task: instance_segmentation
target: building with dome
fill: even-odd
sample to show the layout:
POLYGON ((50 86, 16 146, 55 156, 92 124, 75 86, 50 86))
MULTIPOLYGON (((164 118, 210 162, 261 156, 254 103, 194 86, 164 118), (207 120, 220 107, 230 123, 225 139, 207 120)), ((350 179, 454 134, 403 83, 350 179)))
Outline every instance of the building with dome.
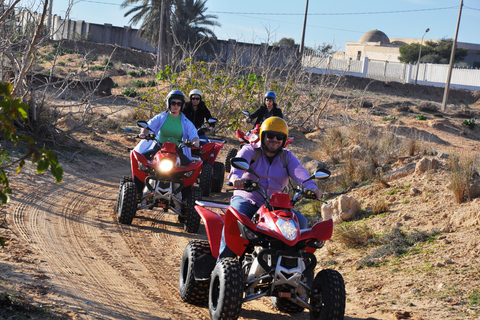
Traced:
MULTIPOLYGON (((345 42, 345 52, 337 52, 333 54, 333 57, 337 59, 349 59, 362 61, 365 57, 371 61, 394 62, 399 62, 398 58, 400 54, 399 48, 405 44, 420 43, 422 39, 416 39, 390 38, 383 32, 379 30, 371 30, 362 35, 358 42, 345 42)), ((480 45, 467 43, 457 42, 457 48, 464 48, 469 49, 469 53, 467 57, 465 57, 464 62, 470 66, 476 67, 480 67, 480 45)), ((424 39, 424 43, 427 41, 436 41, 432 40, 424 39)))

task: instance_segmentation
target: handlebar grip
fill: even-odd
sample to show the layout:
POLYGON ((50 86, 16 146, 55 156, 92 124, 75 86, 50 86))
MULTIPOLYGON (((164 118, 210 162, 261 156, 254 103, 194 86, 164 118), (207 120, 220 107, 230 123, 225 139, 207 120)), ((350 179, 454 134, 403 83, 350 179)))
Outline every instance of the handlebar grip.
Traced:
POLYGON ((227 181, 227 186, 231 186, 229 187, 233 186, 233 184, 230 180, 228 183, 227 181))

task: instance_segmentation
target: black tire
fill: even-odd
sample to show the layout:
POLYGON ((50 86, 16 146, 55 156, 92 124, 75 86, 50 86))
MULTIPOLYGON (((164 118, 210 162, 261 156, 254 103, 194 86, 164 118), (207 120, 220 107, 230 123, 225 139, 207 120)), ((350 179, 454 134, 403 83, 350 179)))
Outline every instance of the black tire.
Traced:
POLYGON ((275 309, 281 312, 292 314, 301 313, 304 309, 304 307, 302 307, 294 303, 286 298, 276 297, 271 297, 271 300, 273 305, 275 309))
POLYGON ((195 201, 202 199, 202 190, 197 187, 192 187, 191 195, 186 201, 184 213, 184 217, 179 218, 179 221, 183 220, 184 226, 184 230, 189 233, 195 233, 198 231, 200 224, 200 217, 196 211, 194 207, 195 207, 195 201))
POLYGON ((214 320, 226 319, 233 320, 237 319, 241 309, 243 294, 243 274, 241 266, 239 262, 236 258, 224 258, 218 261, 211 275, 209 294, 209 310, 211 319, 214 320))
POLYGON ((136 189, 136 185, 132 182, 125 182, 122 187, 117 213, 118 215, 118 221, 122 224, 131 224, 136 212, 136 204, 137 206, 136 198, 137 194, 136 189))
POLYGON ((132 178, 129 176, 123 176, 121 180, 120 180, 118 193, 116 202, 114 206, 114 213, 115 213, 119 212, 117 211, 119 204, 120 201, 123 184, 127 182, 133 182, 132 178))
POLYGON ((214 192, 221 192, 222 190, 223 185, 225 177, 225 167, 223 163, 219 162, 214 162, 213 167, 213 175, 211 191, 214 192))
POLYGON ((211 165, 204 163, 202 167, 201 172, 199 176, 199 184, 202 190, 202 195, 206 197, 208 197, 210 194, 212 186, 213 169, 211 165))
POLYGON ((239 151, 235 148, 233 148, 228 151, 226 156, 225 159, 225 170, 226 172, 230 172, 231 168, 231 165, 230 160, 236 156, 238 152, 239 151))
POLYGON ((205 240, 196 240, 188 243, 184 250, 181 262, 179 278, 179 292, 182 299, 185 302, 199 306, 206 306, 208 302, 208 296, 209 282, 208 280, 202 281, 196 281, 194 275, 194 263, 197 258, 203 254, 211 254, 209 243, 205 240))
POLYGON ((318 273, 313 283, 311 296, 310 299, 310 303, 315 310, 310 311, 310 320, 340 320, 344 319, 346 296, 344 280, 340 273, 331 269, 325 269, 318 273))

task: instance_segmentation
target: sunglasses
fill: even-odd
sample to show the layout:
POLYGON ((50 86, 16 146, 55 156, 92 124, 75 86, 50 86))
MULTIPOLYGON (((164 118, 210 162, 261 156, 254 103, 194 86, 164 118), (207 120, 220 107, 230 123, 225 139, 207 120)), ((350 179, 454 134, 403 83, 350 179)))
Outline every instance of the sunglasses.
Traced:
POLYGON ((281 140, 285 140, 286 138, 287 137, 283 134, 279 133, 267 132, 266 135, 267 139, 273 140, 275 138, 280 141, 281 140))
POLYGON ((178 102, 174 101, 171 101, 170 104, 172 106, 182 106, 183 104, 183 102, 179 101, 178 102))
POLYGON ((200 100, 200 98, 192 97, 191 100, 200 100))

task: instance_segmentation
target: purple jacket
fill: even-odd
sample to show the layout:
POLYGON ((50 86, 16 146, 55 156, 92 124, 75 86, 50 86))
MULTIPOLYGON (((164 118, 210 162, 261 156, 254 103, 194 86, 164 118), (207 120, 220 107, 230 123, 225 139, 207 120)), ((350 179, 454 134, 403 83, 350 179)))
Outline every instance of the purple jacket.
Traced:
MULTIPOLYGON (((282 192, 289 182, 288 175, 297 183, 300 184, 310 176, 308 172, 302 165, 292 152, 283 148, 281 152, 286 152, 286 158, 288 166, 288 173, 282 162, 281 158, 278 154, 270 165, 263 152, 259 159, 252 164, 250 168, 260 177, 260 184, 266 191, 269 197, 276 192, 282 192)), ((241 190, 235 190, 233 196, 240 196, 245 199, 258 206, 264 205, 265 201, 259 192, 248 192, 241 190)), ((244 146, 235 157, 242 157, 250 163, 255 153, 254 148, 260 148, 260 142, 244 146)), ((258 180, 255 176, 242 170, 232 168, 228 178, 230 180, 243 178, 244 179, 258 180)), ((313 180, 304 183, 304 187, 310 189, 319 189, 313 180)))

